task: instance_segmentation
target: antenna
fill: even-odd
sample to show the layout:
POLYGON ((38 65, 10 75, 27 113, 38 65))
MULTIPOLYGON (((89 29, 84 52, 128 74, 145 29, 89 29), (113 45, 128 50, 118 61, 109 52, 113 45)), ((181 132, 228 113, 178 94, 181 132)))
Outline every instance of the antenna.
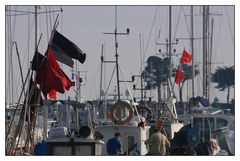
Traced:
POLYGON ((116 60, 114 61, 102 61, 105 62, 111 62, 109 63, 114 62, 116 64, 116 68, 117 80, 117 88, 118 100, 120 100, 120 86, 119 81, 120 83, 119 78, 119 71, 118 56, 119 58, 118 51, 118 45, 117 36, 125 35, 129 35, 130 31, 129 27, 128 29, 127 27, 126 32, 117 32, 117 6, 115 6, 115 29, 114 33, 103 33, 106 34, 110 34, 115 36, 115 56, 116 60))

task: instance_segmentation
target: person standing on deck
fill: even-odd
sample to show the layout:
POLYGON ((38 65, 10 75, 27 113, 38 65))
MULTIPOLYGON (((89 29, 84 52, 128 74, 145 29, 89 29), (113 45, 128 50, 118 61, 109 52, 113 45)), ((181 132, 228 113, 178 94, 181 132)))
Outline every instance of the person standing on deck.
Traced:
POLYGON ((162 134, 159 129, 155 128, 157 129, 154 129, 154 134, 153 134, 145 141, 145 145, 149 145, 149 151, 147 155, 166 155, 167 151, 170 147, 170 143, 165 135, 162 134))
POLYGON ((107 144, 106 145, 107 149, 107 153, 110 155, 118 155, 123 154, 122 145, 122 137, 121 133, 117 132, 116 134, 115 132, 115 137, 108 140, 107 144))

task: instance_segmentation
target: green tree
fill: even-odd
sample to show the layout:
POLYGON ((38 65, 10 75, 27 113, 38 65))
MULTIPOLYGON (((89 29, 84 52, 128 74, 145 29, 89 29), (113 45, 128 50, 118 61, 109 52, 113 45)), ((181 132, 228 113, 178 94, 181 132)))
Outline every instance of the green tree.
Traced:
POLYGON ((234 87, 235 81, 234 82, 235 73, 234 75, 235 71, 234 66, 230 67, 220 67, 216 69, 215 73, 212 74, 212 82, 216 83, 218 84, 214 87, 220 90, 221 91, 225 91, 226 88, 227 90, 227 103, 229 103, 229 97, 230 91, 230 87, 234 87))
MULTIPOLYGON (((181 97, 183 97, 182 92, 184 85, 187 80, 192 79, 192 70, 193 70, 192 66, 188 65, 184 64, 186 65, 182 65, 182 71, 184 76, 184 80, 178 84, 179 86, 179 96, 180 102, 183 102, 183 98, 181 97)), ((198 67, 196 64, 195 69, 195 76, 199 74, 200 73, 197 67, 198 67)), ((174 72, 176 76, 176 69, 174 72)))
POLYGON ((161 94, 161 87, 165 82, 165 85, 168 79, 169 67, 169 58, 162 58, 155 56, 150 56, 147 61, 147 65, 142 73, 144 81, 147 83, 145 88, 149 89, 152 88, 156 89, 157 87, 158 97, 158 102, 161 102, 162 99, 161 94))

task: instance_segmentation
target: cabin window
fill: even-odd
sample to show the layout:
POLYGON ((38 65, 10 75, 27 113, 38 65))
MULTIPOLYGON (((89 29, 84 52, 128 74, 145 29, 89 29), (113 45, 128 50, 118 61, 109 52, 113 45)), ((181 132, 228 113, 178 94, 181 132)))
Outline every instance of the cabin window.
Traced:
POLYGON ((225 127, 229 124, 228 123, 226 120, 219 118, 217 118, 216 121, 216 128, 220 128, 225 127))
POLYGON ((204 119, 204 129, 209 129, 209 125, 212 130, 214 127, 214 118, 199 118, 194 118, 193 123, 193 125, 200 128, 201 130, 203 127, 203 119, 204 119))

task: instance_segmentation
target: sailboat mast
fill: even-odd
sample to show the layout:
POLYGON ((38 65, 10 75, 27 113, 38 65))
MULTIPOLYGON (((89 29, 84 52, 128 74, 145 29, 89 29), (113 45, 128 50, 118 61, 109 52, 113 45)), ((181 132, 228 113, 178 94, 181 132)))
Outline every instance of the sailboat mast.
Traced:
POLYGON ((194 57, 194 34, 193 23, 194 25, 193 16, 193 6, 191 6, 191 40, 190 38, 191 42, 191 46, 192 60, 192 96, 193 98, 195 94, 194 87, 194 80, 195 72, 194 59, 195 55, 194 57))

